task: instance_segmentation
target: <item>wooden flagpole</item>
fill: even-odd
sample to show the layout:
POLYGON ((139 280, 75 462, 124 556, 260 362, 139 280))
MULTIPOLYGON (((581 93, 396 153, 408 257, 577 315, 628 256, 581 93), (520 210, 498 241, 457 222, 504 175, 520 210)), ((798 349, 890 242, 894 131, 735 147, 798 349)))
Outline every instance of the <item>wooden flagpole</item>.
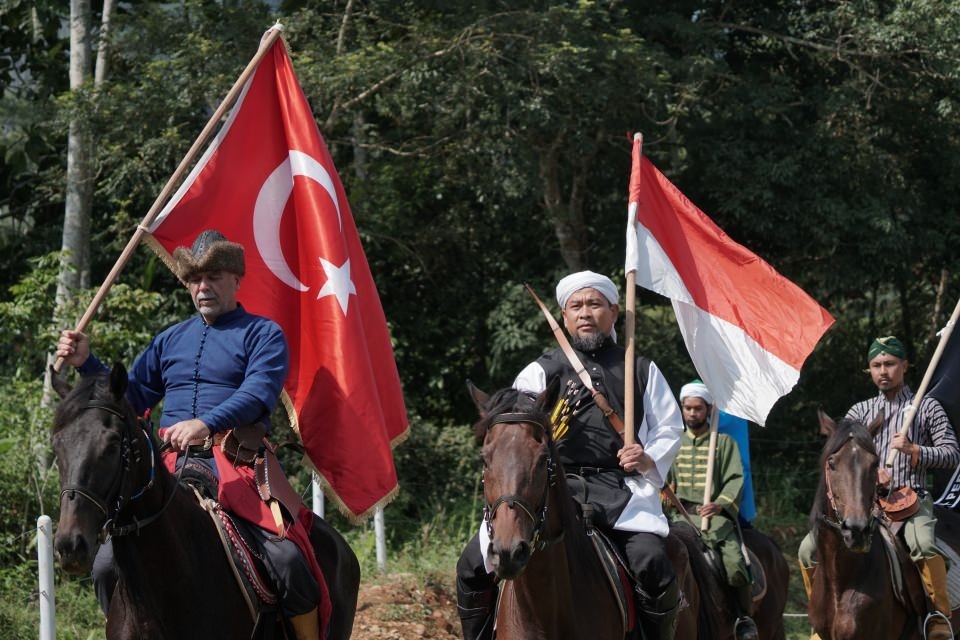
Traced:
MULTIPOLYGON (((715 463, 718 433, 719 413, 719 409, 714 405, 711 406, 710 430, 707 466, 704 487, 704 494, 702 504, 705 505, 711 501, 712 488, 715 463)), ((708 531, 710 518, 706 516, 701 516, 701 531, 708 531)))
MULTIPOLYGON (((625 369, 624 377, 625 381, 624 396, 624 446, 635 444, 635 377, 636 358, 635 354, 636 292, 636 272, 634 268, 626 273, 625 311, 625 369)), ((628 231, 635 231, 636 217, 630 209, 628 204, 628 231)), ((638 141, 642 152, 642 134, 636 133, 633 140, 638 141)))
MULTIPOLYGON (((201 132, 163 188, 148 212, 136 229, 113 267, 91 301, 75 328, 76 331, 82 331, 86 328, 115 281, 132 256, 134 251, 147 233, 149 228, 174 189, 206 143, 228 109, 232 106, 247 80, 253 73, 274 42, 282 35, 282 27, 279 23, 267 30, 262 39, 259 48, 201 132)), ((64 360, 61 356, 54 364, 54 371, 59 373, 64 360)))
MULTIPOLYGON (((913 398, 912 402, 905 415, 900 435, 907 435, 935 371, 960 315, 960 299, 957 304, 948 322, 941 333, 940 340, 923 377, 921 384, 913 398)), ((899 450, 891 448, 886 461, 886 467, 892 467, 897 454, 899 450)))

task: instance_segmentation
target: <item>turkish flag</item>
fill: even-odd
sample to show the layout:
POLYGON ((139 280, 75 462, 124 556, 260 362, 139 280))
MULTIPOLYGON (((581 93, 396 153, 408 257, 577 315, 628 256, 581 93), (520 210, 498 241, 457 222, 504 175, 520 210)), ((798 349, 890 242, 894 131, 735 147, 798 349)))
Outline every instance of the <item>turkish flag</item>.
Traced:
POLYGON ((291 367, 285 388, 306 453, 334 494, 333 499, 357 520, 398 490, 391 448, 407 431, 407 416, 386 321, 342 185, 281 40, 276 40, 244 87, 226 122, 187 179, 151 226, 150 233, 168 251, 190 244, 203 229, 216 229, 245 247, 246 273, 237 298, 249 312, 270 318, 281 326, 289 343, 291 367))
POLYGON ((625 272, 636 271, 636 283, 671 299, 680 329, 694 366, 721 410, 762 425, 775 402, 795 386, 803 363, 834 320, 829 313, 801 289, 744 246, 734 241, 669 181, 640 151, 639 140, 634 141, 630 187, 625 272))

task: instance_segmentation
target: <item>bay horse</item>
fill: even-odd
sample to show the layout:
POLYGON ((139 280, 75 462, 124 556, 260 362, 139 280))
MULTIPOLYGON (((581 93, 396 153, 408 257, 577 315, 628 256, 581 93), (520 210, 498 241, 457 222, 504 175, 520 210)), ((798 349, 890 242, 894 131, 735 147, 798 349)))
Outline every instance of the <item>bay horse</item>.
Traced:
MULTIPOLYGON (((528 638, 618 640, 629 637, 617 599, 598 559, 569 490, 544 408, 550 405, 555 388, 540 395, 536 402, 514 389, 503 389, 490 396, 471 386, 471 393, 482 414, 474 428, 477 439, 481 442, 487 524, 490 535, 490 558, 497 576, 502 582, 495 627, 497 639, 528 638)), ((722 608, 715 588, 699 589, 698 584, 715 585, 711 570, 696 545, 696 533, 680 531, 668 537, 667 548, 687 603, 678 614, 677 640, 717 640, 722 608)))
MULTIPOLYGON (((808 609, 810 623, 823 640, 851 640, 855 638, 888 639, 923 639, 922 627, 927 609, 924 589, 918 572, 904 550, 898 563, 906 584, 902 601, 897 596, 879 526, 883 526, 877 502, 879 458, 874 442, 874 435, 884 422, 882 414, 868 426, 845 418, 837 423, 820 410, 819 417, 821 434, 828 437, 820 458, 820 479, 810 518, 811 528, 816 544, 818 562, 812 576, 812 591, 808 609)), ((938 534, 950 521, 946 518, 937 527, 938 534)), ((957 628, 955 615, 952 625, 957 628)))
MULTIPOLYGON (((88 574, 104 534, 111 533, 118 580, 107 617, 106 637, 110 639, 145 638, 251 638, 256 626, 228 562, 216 526, 189 489, 179 484, 160 461, 159 447, 151 432, 141 426, 125 396, 128 372, 118 363, 109 374, 84 377, 72 391, 57 375, 53 385, 62 398, 54 418, 52 441, 61 480, 60 518, 54 544, 62 569, 69 574, 88 574)), ((333 608, 328 637, 344 640, 351 636, 360 578, 358 560, 341 535, 316 517, 310 536, 331 595, 333 608)))

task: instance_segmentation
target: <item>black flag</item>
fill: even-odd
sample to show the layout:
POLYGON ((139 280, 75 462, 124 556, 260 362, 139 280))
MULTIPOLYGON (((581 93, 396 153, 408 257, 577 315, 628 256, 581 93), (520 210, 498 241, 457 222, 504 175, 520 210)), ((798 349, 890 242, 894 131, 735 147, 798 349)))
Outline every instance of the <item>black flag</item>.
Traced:
MULTIPOLYGON (((932 378, 928 395, 938 400, 943 407, 955 429, 960 425, 960 340, 951 334, 932 378)), ((933 495, 938 505, 960 510, 960 467, 953 469, 934 469, 933 495)))

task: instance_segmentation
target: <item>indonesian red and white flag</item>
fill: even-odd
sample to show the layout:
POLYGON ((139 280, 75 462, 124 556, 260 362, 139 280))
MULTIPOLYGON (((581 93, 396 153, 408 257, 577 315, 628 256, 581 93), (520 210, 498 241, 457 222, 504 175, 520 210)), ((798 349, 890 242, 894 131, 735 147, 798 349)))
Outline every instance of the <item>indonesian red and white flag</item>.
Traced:
POLYGON ((188 246, 203 229, 216 229, 245 247, 246 272, 237 298, 249 312, 271 318, 282 327, 290 348, 290 371, 285 387, 287 402, 309 458, 334 493, 331 497, 356 520, 396 493, 397 479, 391 448, 407 431, 407 416, 385 317, 344 190, 282 42, 278 37, 246 84, 229 116, 192 172, 148 230, 169 253, 179 246, 188 246))
POLYGON ((774 403, 796 385, 804 361, 833 321, 831 315, 806 293, 749 250, 732 240, 641 154, 639 139, 634 141, 628 212, 626 272, 636 271, 636 284, 670 298, 688 351, 696 369, 721 410, 763 425, 774 403))

